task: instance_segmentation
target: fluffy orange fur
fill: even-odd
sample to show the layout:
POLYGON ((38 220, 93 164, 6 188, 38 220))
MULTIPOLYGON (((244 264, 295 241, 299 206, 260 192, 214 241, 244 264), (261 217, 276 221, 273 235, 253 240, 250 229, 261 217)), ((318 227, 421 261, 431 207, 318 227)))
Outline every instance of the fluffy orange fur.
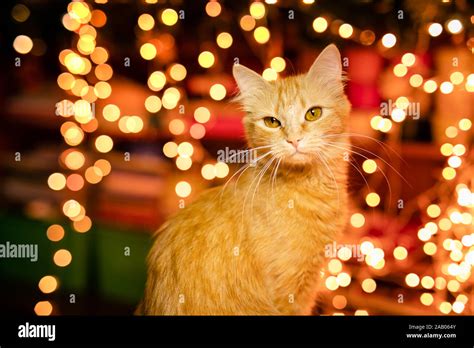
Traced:
POLYGON ((324 247, 333 241, 346 224, 346 180, 347 162, 343 157, 348 140, 345 134, 350 105, 344 93, 340 53, 334 45, 330 45, 321 53, 307 73, 270 82, 242 65, 234 65, 233 73, 240 90, 238 99, 246 113, 244 123, 249 147, 257 152, 258 160, 254 166, 247 166, 226 185, 209 190, 165 223, 158 232, 148 258, 148 276, 144 298, 137 312, 148 315, 292 315, 310 314, 315 301, 316 291, 324 258, 324 247), (305 115, 310 107, 321 107, 321 117, 312 121, 305 120, 305 115), (274 117, 281 124, 272 129, 265 124, 264 117, 274 117))

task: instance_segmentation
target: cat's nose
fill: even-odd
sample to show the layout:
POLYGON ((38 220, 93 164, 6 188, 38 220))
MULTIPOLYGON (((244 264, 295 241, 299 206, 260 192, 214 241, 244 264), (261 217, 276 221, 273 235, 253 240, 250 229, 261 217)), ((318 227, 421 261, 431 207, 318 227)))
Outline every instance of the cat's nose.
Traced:
POLYGON ((298 147, 299 143, 302 139, 302 138, 298 139, 286 139, 286 140, 288 143, 293 145, 295 149, 298 147))

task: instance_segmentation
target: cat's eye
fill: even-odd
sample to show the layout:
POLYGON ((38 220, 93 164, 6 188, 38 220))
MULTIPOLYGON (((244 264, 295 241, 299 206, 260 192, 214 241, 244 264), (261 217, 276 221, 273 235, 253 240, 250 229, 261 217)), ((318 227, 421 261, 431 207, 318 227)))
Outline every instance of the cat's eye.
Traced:
POLYGON ((274 117, 265 117, 264 120, 265 125, 270 128, 277 128, 281 126, 281 124, 279 120, 274 117))
POLYGON ((320 107, 312 107, 306 112, 305 116, 305 120, 310 121, 315 121, 321 117, 322 113, 322 108, 320 107))

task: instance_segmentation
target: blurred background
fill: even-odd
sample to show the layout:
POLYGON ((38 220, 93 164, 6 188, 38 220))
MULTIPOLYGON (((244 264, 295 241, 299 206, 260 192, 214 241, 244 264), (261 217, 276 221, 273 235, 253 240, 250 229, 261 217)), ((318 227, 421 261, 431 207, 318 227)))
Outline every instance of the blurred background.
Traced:
POLYGON ((231 74, 233 63, 245 64, 270 80, 305 71, 326 44, 335 43, 341 50, 344 68, 349 78, 346 91, 353 106, 349 124, 352 142, 350 182, 351 204, 350 224, 340 241, 335 242, 324 271, 315 314, 341 315, 473 314, 474 208, 473 155, 472 148, 474 16, 472 2, 448 0, 352 0, 348 1, 310 0, 221 1, 137 0, 55 1, 35 0, 2 2, 0 25, 1 64, 0 85, 0 244, 38 244, 39 260, 0 258, 0 313, 49 315, 68 314, 131 314, 141 297, 146 277, 145 261, 153 233, 168 216, 189 203, 206 188, 225 183, 241 165, 216 162, 217 151, 245 149, 241 120, 243 115, 230 100, 237 90, 231 74))

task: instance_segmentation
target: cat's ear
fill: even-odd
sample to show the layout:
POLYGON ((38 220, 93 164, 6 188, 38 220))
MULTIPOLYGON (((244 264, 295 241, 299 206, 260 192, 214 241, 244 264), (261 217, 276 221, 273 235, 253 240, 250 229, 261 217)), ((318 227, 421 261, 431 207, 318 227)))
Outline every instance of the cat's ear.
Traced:
POLYGON ((341 57, 340 53, 338 49, 334 44, 330 44, 322 51, 312 65, 307 74, 307 78, 310 80, 321 79, 325 81, 342 81, 342 72, 341 57))
POLYGON ((238 64, 234 64, 233 69, 233 75, 239 88, 240 92, 244 97, 247 95, 251 95, 260 90, 264 90, 267 86, 268 82, 261 76, 252 70, 242 65, 238 64))

